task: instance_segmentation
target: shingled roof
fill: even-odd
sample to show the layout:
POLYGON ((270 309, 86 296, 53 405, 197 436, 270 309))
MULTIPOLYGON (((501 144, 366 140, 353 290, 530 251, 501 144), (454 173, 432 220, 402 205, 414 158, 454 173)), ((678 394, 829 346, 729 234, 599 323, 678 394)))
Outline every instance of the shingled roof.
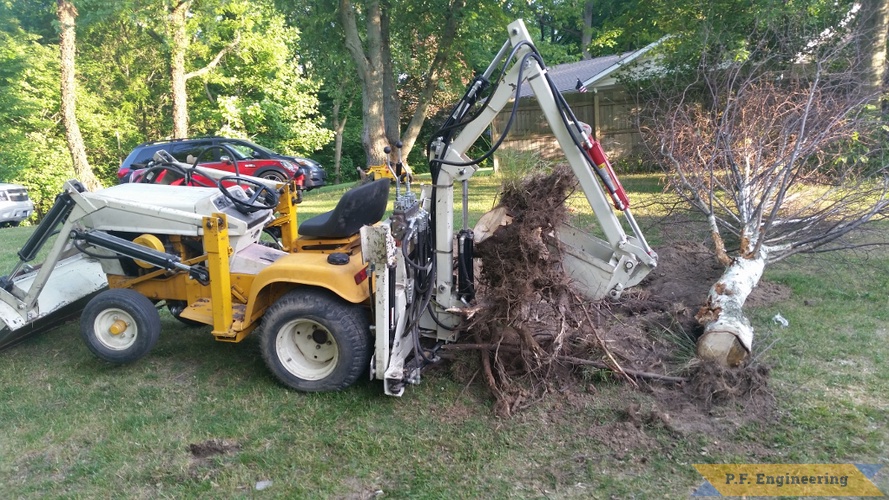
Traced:
MULTIPOLYGON (((592 88, 597 83, 605 79, 621 68, 635 60, 659 44, 661 39, 641 49, 621 54, 604 56, 586 60, 558 65, 548 68, 548 74, 560 93, 577 92, 576 86, 578 79, 588 88, 592 88)), ((531 95, 530 89, 525 83, 521 90, 521 98, 531 95)))

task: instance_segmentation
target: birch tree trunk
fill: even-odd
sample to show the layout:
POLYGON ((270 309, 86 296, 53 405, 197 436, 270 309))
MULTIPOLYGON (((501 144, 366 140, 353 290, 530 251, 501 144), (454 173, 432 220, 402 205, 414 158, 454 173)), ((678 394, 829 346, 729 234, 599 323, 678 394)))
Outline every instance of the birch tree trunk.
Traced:
POLYGON ((72 2, 68 0, 57 0, 57 14, 60 25, 61 108, 67 143, 72 159, 75 175, 88 189, 93 190, 103 187, 94 174, 87 159, 83 138, 76 118, 76 92, 75 63, 76 45, 75 24, 78 13, 72 2))
POLYGON ((738 366, 746 359, 752 348, 753 329, 743 310, 744 303, 761 279, 766 263, 765 255, 760 255, 752 258, 738 257, 732 261, 718 281, 711 287, 705 304, 697 313, 696 318, 704 327, 704 332, 697 342, 697 353, 699 358, 729 366, 738 366))

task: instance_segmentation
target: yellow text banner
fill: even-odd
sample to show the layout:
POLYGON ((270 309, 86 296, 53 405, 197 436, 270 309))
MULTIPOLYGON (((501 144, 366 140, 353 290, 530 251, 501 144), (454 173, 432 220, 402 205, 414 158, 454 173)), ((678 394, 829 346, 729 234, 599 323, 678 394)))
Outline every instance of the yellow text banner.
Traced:
POLYGON ((855 464, 695 464, 694 468, 723 496, 885 496, 883 494, 855 464))

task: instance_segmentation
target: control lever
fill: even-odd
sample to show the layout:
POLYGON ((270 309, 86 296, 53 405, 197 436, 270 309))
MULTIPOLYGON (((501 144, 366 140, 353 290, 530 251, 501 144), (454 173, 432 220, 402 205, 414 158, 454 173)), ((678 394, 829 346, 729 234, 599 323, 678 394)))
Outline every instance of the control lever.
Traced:
POLYGON ((404 176, 407 193, 411 192, 411 174, 410 170, 403 162, 402 151, 403 145, 402 141, 397 141, 395 144, 397 151, 398 157, 395 170, 396 176, 399 180, 403 174, 404 176))
POLYGON ((392 164, 391 155, 392 149, 389 145, 384 147, 384 152, 386 156, 386 162, 387 168, 392 176, 395 178, 396 192, 395 197, 397 201, 400 197, 400 183, 395 169, 392 164))

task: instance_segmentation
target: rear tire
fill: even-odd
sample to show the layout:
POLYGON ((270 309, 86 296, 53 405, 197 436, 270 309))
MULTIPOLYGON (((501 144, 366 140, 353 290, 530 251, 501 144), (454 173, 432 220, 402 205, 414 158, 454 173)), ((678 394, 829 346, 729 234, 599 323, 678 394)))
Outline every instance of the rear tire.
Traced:
POLYGON ((284 385, 300 391, 312 392, 341 390, 354 384, 368 368, 371 355, 368 315, 361 307, 347 302, 327 291, 307 288, 294 290, 284 295, 268 309, 263 318, 260 341, 263 358, 269 368, 284 385))
POLYGON ((111 289, 100 293, 87 304, 81 316, 81 336, 91 352, 101 359, 110 363, 121 364, 136 361, 148 353, 156 343, 160 334, 160 318, 157 310, 150 300, 141 294, 131 289, 111 289))

